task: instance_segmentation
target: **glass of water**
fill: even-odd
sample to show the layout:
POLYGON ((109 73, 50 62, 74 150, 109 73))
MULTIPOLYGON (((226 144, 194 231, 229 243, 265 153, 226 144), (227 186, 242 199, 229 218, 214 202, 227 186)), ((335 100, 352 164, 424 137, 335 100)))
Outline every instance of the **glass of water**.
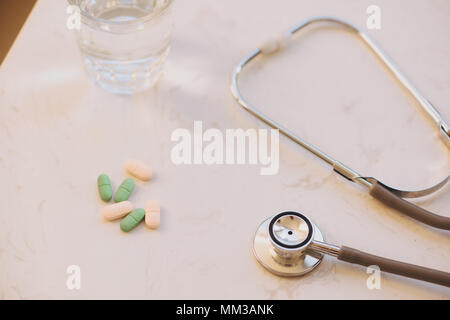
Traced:
POLYGON ((130 94, 146 90, 154 85, 162 73, 164 62, 170 50, 170 37, 172 26, 171 7, 174 0, 68 0, 69 4, 78 11, 79 23, 75 29, 84 65, 90 77, 99 85, 110 92, 121 94, 130 94))

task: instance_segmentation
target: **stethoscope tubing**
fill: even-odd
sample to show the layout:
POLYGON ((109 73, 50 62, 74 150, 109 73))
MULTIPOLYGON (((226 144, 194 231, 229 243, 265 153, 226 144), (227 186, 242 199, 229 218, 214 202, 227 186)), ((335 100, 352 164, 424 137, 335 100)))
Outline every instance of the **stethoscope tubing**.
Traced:
POLYGON ((339 260, 367 267, 373 266, 377 266, 381 271, 419 280, 450 287, 450 273, 416 265, 398 261, 378 256, 355 249, 350 247, 344 246, 339 247, 325 243, 316 241, 313 241, 310 246, 310 250, 320 253, 336 257, 339 260))
POLYGON ((445 272, 407 263, 394 260, 370 254, 359 250, 344 246, 342 246, 336 258, 342 261, 367 267, 372 266, 378 266, 381 271, 419 280, 432 283, 438 284, 443 286, 450 287, 450 273, 445 272))

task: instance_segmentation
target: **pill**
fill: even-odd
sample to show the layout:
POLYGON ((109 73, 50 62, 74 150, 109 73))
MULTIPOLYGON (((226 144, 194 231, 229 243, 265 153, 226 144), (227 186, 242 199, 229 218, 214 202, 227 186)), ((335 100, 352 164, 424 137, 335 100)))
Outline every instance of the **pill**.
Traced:
POLYGON ((125 164, 125 168, 127 172, 139 179, 139 180, 146 181, 150 180, 152 177, 152 169, 140 161, 139 161, 135 159, 128 159, 125 164))
POLYGON ((147 203, 145 210, 145 223, 149 228, 154 229, 158 228, 160 224, 160 206, 156 201, 152 200, 147 203))
POLYGON ((133 206, 131 202, 127 201, 122 201, 124 202, 119 202, 105 207, 103 210, 102 214, 105 220, 112 221, 123 217, 129 213, 133 210, 133 206))
POLYGON ((137 208, 130 213, 121 221, 120 226, 121 230, 125 232, 129 232, 130 231, 134 228, 141 222, 145 215, 145 210, 141 208, 137 208))
POLYGON ((102 174, 98 176, 97 181, 98 191, 101 199, 104 201, 108 202, 112 197, 112 190, 111 183, 109 178, 106 174, 102 174))
POLYGON ((125 179, 116 191, 114 197, 114 201, 117 202, 128 200, 129 197, 134 188, 134 182, 132 179, 128 178, 129 179, 125 179))

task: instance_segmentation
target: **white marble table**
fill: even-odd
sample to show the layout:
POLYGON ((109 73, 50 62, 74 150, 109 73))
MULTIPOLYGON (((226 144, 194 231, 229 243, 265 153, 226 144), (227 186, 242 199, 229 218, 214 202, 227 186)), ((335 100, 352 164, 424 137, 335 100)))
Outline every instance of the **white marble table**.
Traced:
MULTIPOLYGON (((449 233, 434 230, 400 215, 373 200, 370 196, 335 174, 315 158, 286 139, 281 139, 279 175, 261 177, 257 166, 176 166, 170 161, 171 133, 177 128, 193 129, 193 120, 202 120, 205 128, 265 128, 233 102, 229 90, 229 77, 234 66, 270 33, 283 30, 309 16, 323 14, 339 16, 364 28, 370 1, 238 1, 177 0, 175 9, 176 21, 172 51, 165 76, 153 90, 131 97, 110 95, 90 82, 84 74, 73 35, 66 28, 65 1, 39 0, 0 70, 0 289, 0 298, 61 298, 65 299, 124 298, 153 299, 164 298, 361 299, 409 298, 418 299, 449 299, 450 289, 390 275, 382 275, 381 290, 367 290, 365 269, 326 258, 315 272, 303 278, 285 279, 274 276, 258 265, 251 253, 252 235, 262 219, 284 209, 295 209, 309 215, 320 227, 330 242, 352 246, 376 254, 450 271, 449 233), (149 183, 139 183, 131 199, 138 207, 153 197, 162 203, 162 227, 156 231, 149 231, 142 225, 128 235, 120 232, 118 223, 104 223, 100 213, 103 206, 96 193, 96 176, 107 171, 116 186, 126 175, 123 171, 124 160, 131 155, 152 164, 156 177, 149 183), (68 290, 66 267, 77 264, 81 269, 81 290, 68 290)), ((384 182, 401 188, 412 189, 431 185, 446 175, 450 168, 450 153, 438 139, 436 130, 410 98, 357 40, 343 31, 322 30, 308 33, 284 53, 263 64, 259 60, 242 79, 242 90, 249 100, 305 138, 363 174, 376 176, 384 182)), ((450 119, 450 29, 448 1, 386 1, 376 1, 382 10, 382 29, 368 31, 399 65, 415 85, 450 119)), ((447 215, 450 204, 449 188, 435 196, 419 202, 422 206, 447 215)))

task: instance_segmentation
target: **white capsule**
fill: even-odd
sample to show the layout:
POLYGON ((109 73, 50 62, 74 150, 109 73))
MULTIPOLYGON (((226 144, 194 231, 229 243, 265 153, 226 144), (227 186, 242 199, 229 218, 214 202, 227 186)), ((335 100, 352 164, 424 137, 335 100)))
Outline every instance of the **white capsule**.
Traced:
POLYGON ((127 201, 123 201, 105 207, 103 210, 102 214, 105 220, 110 221, 118 219, 123 217, 129 213, 133 210, 133 206, 131 202, 127 201))
POLYGON ((143 181, 147 181, 151 179, 152 177, 152 172, 151 168, 146 165, 140 161, 139 161, 135 159, 128 159, 125 164, 125 168, 127 172, 139 179, 143 181))
POLYGON ((147 203, 145 210, 146 212, 145 219, 146 226, 152 229, 156 229, 159 227, 160 223, 160 206, 156 201, 152 200, 147 203))

